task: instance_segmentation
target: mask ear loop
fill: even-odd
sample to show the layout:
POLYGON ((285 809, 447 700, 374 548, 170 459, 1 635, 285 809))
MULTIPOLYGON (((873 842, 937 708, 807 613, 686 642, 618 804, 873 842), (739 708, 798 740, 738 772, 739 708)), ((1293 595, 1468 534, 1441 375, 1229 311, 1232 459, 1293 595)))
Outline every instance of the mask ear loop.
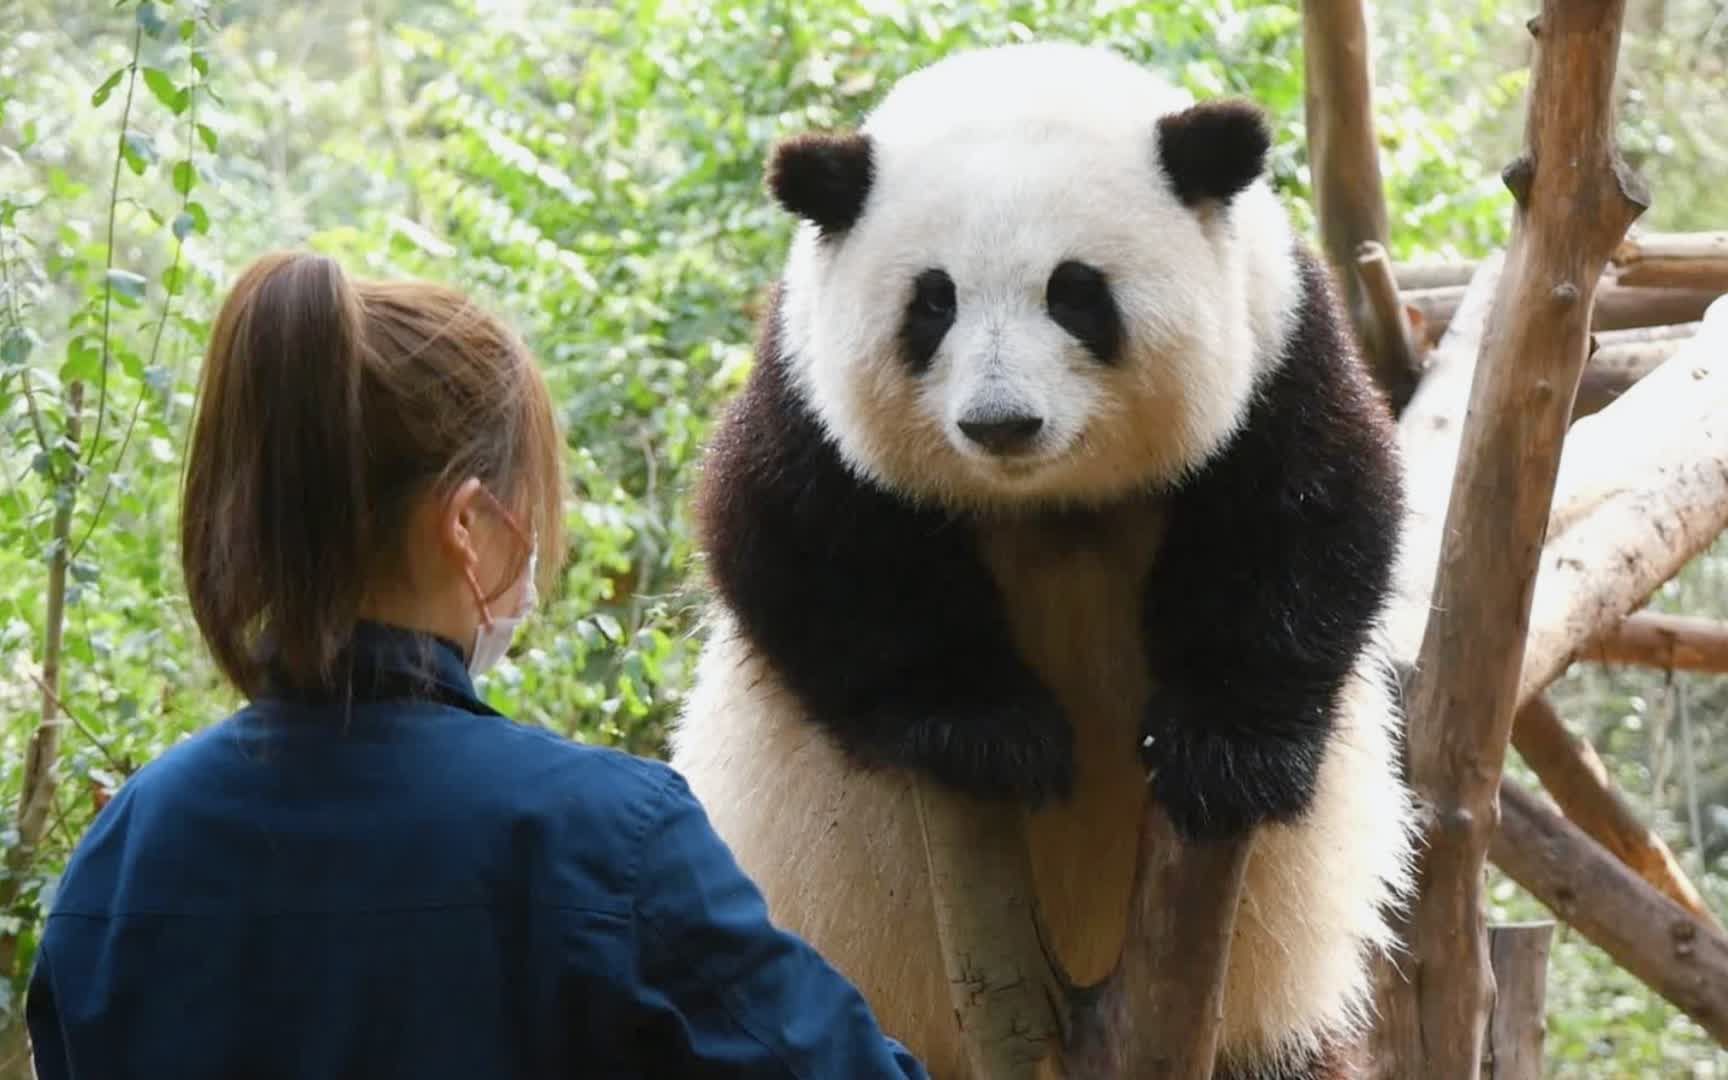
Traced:
MULTIPOLYGON (((477 580, 473 564, 469 563, 464 568, 466 580, 469 585, 479 607, 484 628, 490 630, 494 625, 494 620, 490 612, 486 597, 477 580)), ((521 541, 530 546, 531 552, 535 546, 534 540, 530 538, 516 521, 514 516, 490 490, 482 486, 481 491, 490 500, 502 519, 521 541)))
POLYGON ((490 630, 494 624, 485 596, 479 585, 472 564, 467 564, 465 568, 465 576, 479 607, 482 623, 485 629, 490 630))

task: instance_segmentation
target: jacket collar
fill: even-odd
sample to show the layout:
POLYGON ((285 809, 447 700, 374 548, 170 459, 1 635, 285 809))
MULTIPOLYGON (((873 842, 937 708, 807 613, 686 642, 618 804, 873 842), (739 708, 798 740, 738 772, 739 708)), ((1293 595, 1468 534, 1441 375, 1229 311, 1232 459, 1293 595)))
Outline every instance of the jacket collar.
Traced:
POLYGON ((336 679, 334 688, 313 690, 290 687, 272 668, 265 696, 306 704, 430 700, 484 715, 501 715, 480 699, 467 669, 464 652, 455 642, 438 635, 377 622, 357 622, 347 650, 336 660, 336 679))

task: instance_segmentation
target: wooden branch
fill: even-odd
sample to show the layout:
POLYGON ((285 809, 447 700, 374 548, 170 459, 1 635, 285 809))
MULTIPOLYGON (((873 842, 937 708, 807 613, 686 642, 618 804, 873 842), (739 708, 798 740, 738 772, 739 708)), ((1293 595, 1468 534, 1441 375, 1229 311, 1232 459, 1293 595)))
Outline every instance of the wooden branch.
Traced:
POLYGON ((1531 699, 1624 619, 1728 527, 1728 297, 1707 312, 1703 327, 1675 356, 1600 413, 1577 422, 1565 449, 1532 606, 1531 626, 1518 691, 1519 704, 1531 699))
POLYGON ((1507 780, 1500 789, 1501 823, 1491 849, 1494 862, 1510 877, 1635 976, 1687 1013, 1717 1040, 1728 1045, 1728 937, 1658 892, 1528 790, 1507 780))
POLYGON ((1592 338, 1595 349, 1600 352, 1623 346, 1662 342, 1678 342, 1696 336, 1702 325, 1700 321, 1613 330, 1600 330, 1593 333, 1592 338))
POLYGON ((1403 264, 1395 267, 1395 276, 1399 289, 1405 291, 1453 286, 1464 287, 1475 275, 1479 264, 1475 262, 1441 262, 1403 264))
POLYGON ((1138 859, 1123 950, 1110 976, 1094 987, 1074 987, 1043 944, 1022 815, 950 791, 934 782, 918 781, 916 790, 939 934, 955 1014, 973 1076, 995 1080, 1030 1080, 1048 1066, 1063 1075, 1105 1080, 1147 1077, 1162 1080, 1208 1080, 1215 1060, 1230 942, 1252 839, 1251 834, 1212 845, 1187 845, 1179 840, 1162 808, 1148 801, 1142 820, 1138 859))
POLYGON ((1305 67, 1305 115, 1314 204, 1325 252, 1343 288, 1344 300, 1370 369, 1395 411, 1401 411, 1416 386, 1417 372, 1412 351, 1405 345, 1405 322, 1401 309, 1393 319, 1378 318, 1357 267, 1357 256, 1364 243, 1386 244, 1388 236, 1387 216, 1373 116, 1370 46, 1362 0, 1309 0, 1301 5, 1305 67))
MULTIPOLYGON (((1591 327, 1600 332, 1697 321, 1722 290, 1644 287, 1620 284, 1610 278, 1598 283, 1591 327)), ((1401 295, 1402 300, 1419 311, 1431 340, 1439 341, 1455 316, 1463 297, 1463 286, 1446 286, 1405 291, 1401 295)))
MULTIPOLYGON (((1613 345, 1598 349, 1591 357, 1580 383, 1572 414, 1574 420, 1597 413, 1678 352, 1683 342, 1675 339, 1613 345)), ((1617 333, 1631 333, 1637 331, 1621 331, 1617 333)))
POLYGON ((1395 413, 1401 413, 1414 393, 1420 375, 1421 365, 1412 331, 1412 323, 1405 306, 1400 300, 1390 258, 1383 245, 1374 240, 1361 245, 1356 258, 1355 272, 1358 276, 1379 335, 1379 346, 1387 351, 1382 358, 1384 370, 1378 381, 1395 413))
POLYGON ((1496 986, 1487 1039, 1488 1052, 1482 1067, 1483 1080, 1542 1080, 1545 1024, 1546 971, 1554 927, 1552 922, 1492 926, 1488 929, 1489 953, 1496 986))
POLYGON ((1061 1045, 1061 983, 1045 956, 1039 936, 1030 862, 1022 817, 982 803, 921 778, 915 788, 929 866, 935 915, 955 1013, 974 1077, 1031 1080, 1038 1075, 1038 1063, 1061 1045))
POLYGON ((1569 731, 1545 697, 1537 696, 1518 711, 1511 742, 1570 821, 1575 824, 1649 884, 1719 931, 1722 927, 1665 842, 1641 821, 1610 780, 1605 766, 1589 742, 1569 731))
POLYGON ((1413 664, 1427 625, 1447 506, 1456 467, 1466 408, 1486 320, 1501 276, 1503 257, 1497 253, 1480 263, 1458 317, 1431 356, 1419 387, 1399 421, 1399 441, 1406 477, 1406 519, 1402 530, 1395 602, 1387 620, 1394 655, 1413 664))
POLYGON ((1671 671, 1680 670, 1728 674, 1728 623, 1707 618, 1640 611, 1623 620, 1618 627, 1592 644, 1584 653, 1586 658, 1599 663, 1642 665, 1671 671))
POLYGON ((1071 1075, 1089 1078, 1159 1078, 1163 1080, 1207 1080, 1212 1074, 1222 1016, 1223 986, 1233 928, 1252 839, 1252 833, 1207 845, 1186 845, 1177 836, 1161 808, 1149 801, 1142 825, 1140 848, 1123 953, 1111 974, 1099 987, 1080 991, 1074 999, 1072 1027, 1066 1058, 1071 1075))
POLYGON ((1709 289, 1719 293, 1728 292, 1728 231, 1672 234, 1632 234, 1619 245, 1612 258, 1620 282, 1629 285, 1709 289))
POLYGON ((1504 173, 1517 207, 1499 293, 1490 310, 1445 523, 1434 601, 1411 689, 1410 779, 1428 814, 1409 941, 1420 975, 1404 991, 1415 998, 1414 1023, 1390 1034, 1396 1058, 1407 1075, 1474 1076, 1481 1060, 1491 976, 1486 962, 1481 871, 1494 830, 1495 797, 1516 703, 1522 647, 1530 621, 1531 593, 1573 398, 1585 361, 1594 290, 1610 254, 1648 202, 1642 184, 1618 156, 1612 135, 1612 94, 1624 0, 1544 0, 1542 14, 1530 24, 1536 40, 1524 152, 1504 173))

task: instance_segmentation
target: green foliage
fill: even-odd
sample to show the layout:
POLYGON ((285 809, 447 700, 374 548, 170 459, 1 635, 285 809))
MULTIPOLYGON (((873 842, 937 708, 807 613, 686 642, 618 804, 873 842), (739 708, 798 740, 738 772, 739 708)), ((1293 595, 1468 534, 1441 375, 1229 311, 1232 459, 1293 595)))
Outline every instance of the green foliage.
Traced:
MULTIPOLYGON (((1267 104, 1277 129, 1272 171, 1303 229, 1310 229, 1299 13, 1295 0, 1160 0, 1076 5, 1057 0, 758 0, 754 3, 371 0, 365 5, 122 1, 118 6, 12 0, 0 14, 0 804, 1 942, 18 946, 10 983, 0 977, 0 1022, 22 981, 45 892, 94 812, 133 769, 235 704, 202 653, 178 580, 176 488, 201 351, 214 304, 239 267, 269 248, 305 245, 337 255, 362 274, 428 276, 463 286, 516 321, 544 363, 569 441, 571 550, 558 589, 484 690, 508 714, 579 738, 659 755, 691 674, 700 590, 685 503, 714 410, 749 371, 754 305, 774 275, 791 226, 761 192, 762 160, 778 135, 854 123, 895 79, 957 48, 1044 37, 1104 42, 1162 67, 1199 94, 1246 93, 1267 104), (57 553, 64 556, 67 599, 59 690, 67 717, 52 815, 36 852, 22 853, 11 815, 24 781, 24 749, 40 719, 48 583, 57 553), (68 505, 71 526, 57 536, 54 512, 68 505)), ((1377 109, 1397 257, 1476 257, 1505 240, 1510 205, 1497 176, 1519 138, 1526 52, 1520 14, 1479 1, 1378 13, 1377 109)), ((1721 226, 1728 199, 1710 179, 1728 155, 1709 132, 1708 86, 1723 77, 1722 36, 1697 21, 1710 5, 1672 0, 1669 16, 1688 32, 1628 36, 1627 141, 1654 176, 1662 227, 1721 226)), ((1575 941, 1557 950, 1552 1037, 1559 1075, 1724 1075, 1697 1030, 1575 941)), ((1568 706, 1629 762, 1646 745, 1628 701, 1661 701, 1649 685, 1624 693, 1586 685, 1568 706)), ((1728 828, 1688 837, 1671 771, 1626 778, 1656 806, 1677 847, 1722 857, 1728 828)), ((1708 789, 1708 808, 1728 806, 1728 789, 1708 789)), ((1696 611, 1720 592, 1673 600, 1696 611)))

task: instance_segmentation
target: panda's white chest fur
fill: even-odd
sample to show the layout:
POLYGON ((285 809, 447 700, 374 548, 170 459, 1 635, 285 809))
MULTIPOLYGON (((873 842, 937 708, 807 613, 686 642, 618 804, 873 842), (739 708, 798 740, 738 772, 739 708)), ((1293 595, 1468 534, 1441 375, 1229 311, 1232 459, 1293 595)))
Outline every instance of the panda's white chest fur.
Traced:
POLYGON ((995 522, 980 527, 981 551, 997 582, 1019 652, 1057 696, 1074 730, 1076 767, 1074 798, 1039 811, 1029 818, 1028 835, 1039 898, 1051 944, 1071 978, 1083 984, 1104 978, 1119 952, 1134 864, 1137 831, 1122 824, 1138 820, 1147 789, 1136 751, 1137 730, 1150 687, 1141 634, 1146 577, 1161 541, 1164 519, 1161 504, 1148 500, 1088 516, 1083 524, 1068 520, 995 522))

